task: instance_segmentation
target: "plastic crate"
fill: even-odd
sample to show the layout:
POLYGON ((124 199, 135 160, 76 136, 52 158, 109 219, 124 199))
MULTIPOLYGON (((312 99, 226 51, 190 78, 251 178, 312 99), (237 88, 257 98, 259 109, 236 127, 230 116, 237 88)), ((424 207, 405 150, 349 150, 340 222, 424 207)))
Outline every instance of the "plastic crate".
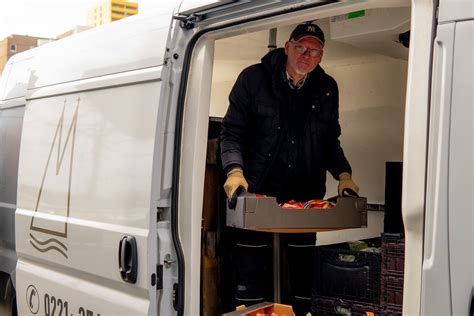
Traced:
POLYGON ((404 279, 403 277, 388 275, 386 275, 382 273, 381 278, 381 286, 382 288, 387 284, 394 286, 402 287, 403 289, 404 283, 404 279))
POLYGON ((383 253, 382 256, 383 257, 382 264, 382 273, 385 274, 403 276, 404 274, 404 258, 402 257, 390 256, 383 253))
POLYGON ((317 295, 321 296, 334 297, 350 300, 368 302, 374 304, 379 304, 380 300, 380 284, 381 258, 380 253, 374 252, 355 251, 347 249, 321 246, 323 247, 316 247, 315 260, 315 266, 313 290, 313 296, 317 295))
POLYGON ((390 275, 399 276, 403 277, 404 271, 405 244, 403 235, 399 234, 382 234, 382 264, 381 268, 382 275, 390 275))
POLYGON ((384 316, 402 316, 402 308, 398 308, 390 307, 385 309, 382 314, 384 316))
POLYGON ((313 297, 312 312, 312 316, 332 316, 336 315, 367 316, 367 315, 380 316, 385 315, 383 307, 379 305, 363 302, 330 297, 320 296, 313 297))
POLYGON ((405 241, 404 234, 400 233, 382 233, 381 239, 382 237, 382 243, 404 243, 405 241))
POLYGON ((383 281, 382 283, 381 281, 381 305, 389 307, 389 306, 396 307, 402 307, 403 305, 403 285, 401 286, 398 285, 393 283, 383 281))

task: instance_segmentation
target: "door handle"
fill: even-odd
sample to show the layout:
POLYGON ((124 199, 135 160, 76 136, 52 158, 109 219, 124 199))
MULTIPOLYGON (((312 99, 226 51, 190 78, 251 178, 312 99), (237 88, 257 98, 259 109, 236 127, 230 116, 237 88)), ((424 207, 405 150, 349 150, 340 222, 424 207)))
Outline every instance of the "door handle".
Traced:
POLYGON ((119 261, 119 270, 121 277, 125 282, 132 283, 136 283, 137 275, 138 264, 137 253, 137 246, 136 242, 135 237, 131 236, 123 236, 119 243, 119 253, 118 257, 119 261))

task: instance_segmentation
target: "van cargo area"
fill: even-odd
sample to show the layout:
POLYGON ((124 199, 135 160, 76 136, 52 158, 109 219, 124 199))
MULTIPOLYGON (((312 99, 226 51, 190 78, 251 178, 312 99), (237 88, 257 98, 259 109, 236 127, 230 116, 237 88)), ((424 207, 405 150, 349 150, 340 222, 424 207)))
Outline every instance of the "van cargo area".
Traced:
MULTIPOLYGON (((403 34, 410 34, 410 7, 397 7, 361 10, 323 18, 307 17, 322 28, 326 36, 323 59, 321 65, 325 71, 335 78, 339 86, 340 120, 342 131, 341 144, 353 168, 353 175, 361 189, 361 195, 367 198, 367 224, 365 228, 321 231, 317 233, 317 247, 306 252, 289 249, 281 250, 286 255, 293 255, 300 265, 286 267, 287 271, 279 271, 282 278, 299 270, 302 279, 316 280, 312 282, 301 282, 299 289, 288 289, 284 279, 279 285, 274 278, 275 291, 264 300, 292 305, 296 315, 305 315, 313 309, 314 315, 329 315, 323 312, 325 305, 317 305, 331 299, 342 300, 342 304, 367 304, 366 290, 372 293, 369 300, 372 308, 365 311, 383 310, 380 292, 386 293, 387 289, 381 289, 380 273, 381 269, 381 235, 384 231, 384 215, 390 210, 388 217, 401 220, 401 169, 388 180, 386 176, 387 168, 391 164, 402 165, 403 153, 403 124, 404 120, 409 48, 400 39, 403 34), (329 260, 329 251, 324 251, 325 246, 369 238, 378 238, 378 252, 373 254, 365 252, 353 253, 357 256, 377 256, 377 260, 359 262, 339 268, 347 274, 342 276, 337 270, 326 271, 315 262, 329 260), (366 268, 374 275, 358 284, 356 280, 367 273, 366 268), (347 286, 356 293, 348 296, 340 295, 347 286), (347 285, 343 281, 348 281, 358 285, 347 285), (341 282, 334 278, 338 275, 342 277, 341 282), (326 301, 318 299, 322 294, 326 301), (327 288, 331 291, 316 291, 327 288), (387 197, 390 204, 386 207, 387 197)), ((203 211, 202 242, 202 315, 230 312, 234 307, 231 278, 225 277, 233 274, 228 250, 233 247, 226 239, 230 226, 239 227, 242 220, 235 217, 238 211, 229 213, 232 219, 225 219, 225 194, 222 187, 225 179, 220 162, 219 143, 220 123, 227 110, 229 93, 239 73, 248 66, 258 62, 275 45, 282 48, 295 25, 276 25, 272 28, 219 39, 214 42, 214 57, 212 61, 212 85, 210 99, 210 110, 203 211)), ((328 174, 327 198, 337 195, 337 182, 328 174)), ((258 219, 262 227, 269 227, 275 221, 267 211, 267 224, 264 216, 258 219)), ((300 216, 290 214, 288 219, 281 218, 280 222, 286 222, 288 226, 274 231, 289 232, 291 216, 300 216)), ((319 223, 316 218, 313 222, 305 220, 305 228, 314 227, 316 232, 319 223)), ((392 230, 403 233, 403 226, 399 225, 392 230)), ((401 313, 401 302, 394 309, 401 313)), ((279 218, 285 215, 279 212, 273 215, 279 218)))

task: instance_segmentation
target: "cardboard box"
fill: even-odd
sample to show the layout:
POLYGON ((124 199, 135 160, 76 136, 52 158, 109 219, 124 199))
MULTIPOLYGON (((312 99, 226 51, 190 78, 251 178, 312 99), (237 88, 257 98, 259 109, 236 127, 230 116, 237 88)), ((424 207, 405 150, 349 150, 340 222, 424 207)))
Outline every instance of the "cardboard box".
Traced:
POLYGON ((236 311, 224 314, 223 316, 279 316, 296 316, 291 306, 282 304, 267 302, 262 303, 258 304, 247 307, 243 306, 239 306, 236 311))
POLYGON ((274 197, 258 197, 254 194, 244 193, 237 198, 237 203, 235 209, 230 209, 227 205, 226 222, 227 226, 243 229, 274 232, 313 232, 353 228, 367 227, 367 200, 363 197, 339 197, 334 208, 322 209, 315 208, 309 209, 289 209, 281 208, 274 197))

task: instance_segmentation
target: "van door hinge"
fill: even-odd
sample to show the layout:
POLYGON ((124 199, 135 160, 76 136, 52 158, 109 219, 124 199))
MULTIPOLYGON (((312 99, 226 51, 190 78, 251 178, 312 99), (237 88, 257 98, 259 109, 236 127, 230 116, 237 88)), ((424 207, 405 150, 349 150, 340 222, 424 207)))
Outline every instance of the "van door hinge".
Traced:
POLYGON ((185 29, 189 30, 194 28, 196 23, 201 21, 204 19, 204 15, 191 14, 189 15, 182 15, 178 14, 173 16, 173 18, 180 21, 180 26, 185 29))
POLYGON ((161 207, 157 207, 157 222, 163 221, 163 215, 165 211, 166 208, 161 207))
POLYGON ((157 201, 156 209, 157 211, 157 222, 163 221, 164 219, 164 215, 165 211, 169 209, 171 204, 170 201, 170 199, 161 199, 157 201))

